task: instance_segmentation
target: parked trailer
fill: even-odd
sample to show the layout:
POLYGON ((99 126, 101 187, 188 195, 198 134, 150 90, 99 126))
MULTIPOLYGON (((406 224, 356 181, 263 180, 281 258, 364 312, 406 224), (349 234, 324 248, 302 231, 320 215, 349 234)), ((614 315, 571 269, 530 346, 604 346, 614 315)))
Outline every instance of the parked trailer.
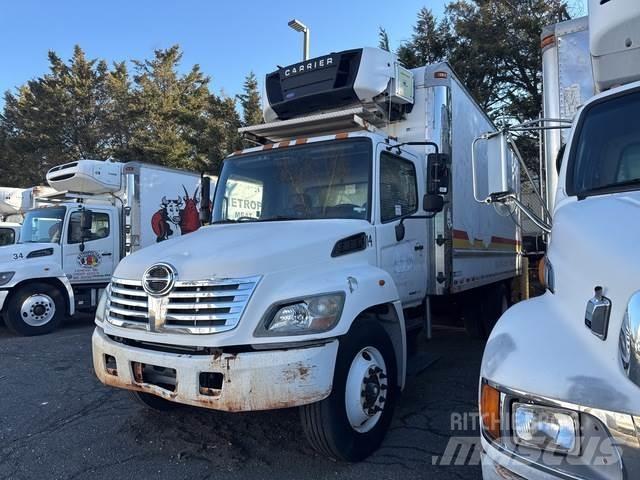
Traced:
POLYGON ((325 455, 351 461, 362 460, 378 447, 389 426, 398 392, 406 381, 406 334, 418 312, 425 312, 428 324, 431 303, 471 299, 480 322, 494 322, 508 301, 508 282, 519 273, 519 232, 511 218, 474 203, 467 146, 476 134, 494 127, 445 62, 409 70, 402 67, 394 54, 366 47, 335 53, 279 69, 266 77, 267 123, 240 129, 262 145, 235 153, 225 160, 216 189, 212 226, 166 245, 149 247, 121 261, 97 310, 93 346, 94 368, 99 379, 107 385, 132 390, 137 399, 154 408, 170 408, 175 402, 225 411, 254 411, 300 406, 303 427, 312 446, 325 455), (239 185, 254 205, 237 212, 231 202, 239 185))
MULTIPOLYGON (((638 240, 640 232, 640 4, 635 0, 589 1, 588 43, 583 42, 581 51, 565 56, 560 65, 560 72, 584 72, 574 78, 574 85, 594 85, 598 94, 589 98, 588 90, 571 103, 580 104, 568 135, 558 174, 549 247, 545 267, 546 294, 510 308, 496 326, 486 346, 481 369, 480 397, 484 479, 524 478, 533 479, 602 478, 615 479, 640 478, 640 300, 638 240), (584 70, 583 59, 589 57, 592 69, 584 70)), ((555 75, 544 75, 547 92, 557 88, 555 75)), ((505 195, 494 189, 492 199, 498 202, 505 195)), ((555 102, 562 101, 563 91, 557 89, 555 102)), ((550 30, 566 31, 568 25, 559 25, 550 30)), ((554 39, 562 51, 562 37, 554 39)), ((497 165, 500 159, 498 155, 489 162, 497 165)))
POLYGON ((51 192, 36 198, 36 207, 25 212, 18 244, 0 248, 0 310, 8 327, 18 334, 31 335, 47 333, 56 328, 67 314, 72 315, 79 310, 93 309, 121 258, 148 245, 179 237, 198 229, 200 224, 198 207, 200 176, 196 174, 137 162, 124 163, 84 159, 52 168, 46 175, 51 192))

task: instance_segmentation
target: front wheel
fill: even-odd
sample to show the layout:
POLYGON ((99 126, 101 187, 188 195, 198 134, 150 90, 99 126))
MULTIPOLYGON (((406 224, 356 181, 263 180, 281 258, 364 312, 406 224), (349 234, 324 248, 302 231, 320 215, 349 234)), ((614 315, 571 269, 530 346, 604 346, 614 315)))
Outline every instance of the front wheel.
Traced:
POLYGON ((390 340, 383 328, 374 321, 360 320, 355 322, 348 334, 341 338, 334 375, 333 390, 330 396, 323 401, 300 407, 302 425, 308 440, 312 447, 328 457, 351 462, 359 461, 367 457, 379 447, 391 422, 397 395, 397 370, 394 350, 390 340))
POLYGON ((57 288, 45 283, 31 283, 20 288, 10 298, 5 313, 5 323, 10 330, 17 334, 27 336, 39 335, 49 333, 59 326, 64 317, 64 300, 57 288))

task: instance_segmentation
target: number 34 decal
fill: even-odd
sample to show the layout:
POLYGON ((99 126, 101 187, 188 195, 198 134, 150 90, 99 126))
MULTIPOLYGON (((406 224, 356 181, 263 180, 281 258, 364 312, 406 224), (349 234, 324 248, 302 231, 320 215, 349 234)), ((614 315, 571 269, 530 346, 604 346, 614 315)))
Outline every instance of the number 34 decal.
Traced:
POLYGON ((14 261, 15 260, 23 259, 24 257, 23 253, 14 253, 12 256, 14 261))

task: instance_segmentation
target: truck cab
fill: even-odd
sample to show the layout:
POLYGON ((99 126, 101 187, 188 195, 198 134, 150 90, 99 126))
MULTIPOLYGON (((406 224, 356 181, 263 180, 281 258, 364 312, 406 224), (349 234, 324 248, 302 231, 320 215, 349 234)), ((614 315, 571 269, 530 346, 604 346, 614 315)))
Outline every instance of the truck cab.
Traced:
POLYGON ((636 253, 640 208, 640 74, 638 70, 640 10, 635 2, 602 2, 590 1, 589 31, 594 83, 600 92, 580 106, 571 126, 557 178, 548 253, 544 267, 546 294, 511 307, 501 318, 488 341, 482 362, 479 392, 482 422, 483 474, 485 479, 510 478, 607 478, 612 479, 637 478, 640 474, 640 377, 638 373, 640 318, 640 256, 636 253))
POLYGON ((47 333, 58 327, 65 317, 79 311, 90 311, 94 309, 117 264, 124 256, 145 246, 197 230, 200 225, 198 206, 201 177, 197 174, 134 162, 126 163, 83 159, 55 167, 48 172, 47 179, 51 187, 33 200, 33 207, 24 211, 18 242, 0 249, 0 311, 8 327, 17 334, 34 335, 47 333))
POLYGON ((216 187, 211 225, 174 242, 145 249, 121 261, 96 312, 96 328, 92 339, 95 375, 106 385, 131 390, 135 399, 156 410, 182 404, 233 412, 298 407, 307 440, 323 455, 349 461, 362 460, 379 446, 391 422, 397 396, 406 381, 407 330, 430 322, 430 301, 448 303, 467 295, 490 322, 496 320, 506 299, 508 282, 519 273, 519 233, 512 219, 473 202, 469 156, 463 147, 471 143, 473 132, 494 127, 445 62, 407 71, 392 54, 371 47, 338 52, 278 69, 267 76, 266 123, 240 129, 258 144, 225 158, 216 187))

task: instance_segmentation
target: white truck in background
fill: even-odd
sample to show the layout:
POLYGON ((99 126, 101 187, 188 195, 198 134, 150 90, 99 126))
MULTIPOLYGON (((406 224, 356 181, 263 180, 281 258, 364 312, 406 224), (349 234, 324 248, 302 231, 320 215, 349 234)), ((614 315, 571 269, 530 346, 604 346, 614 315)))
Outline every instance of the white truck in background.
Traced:
POLYGON ((34 201, 37 196, 52 191, 51 187, 37 186, 29 188, 0 187, 0 247, 13 244, 18 242, 22 222, 26 211, 34 206, 34 201))
MULTIPOLYGON (((640 62, 640 4, 635 0, 590 0, 588 18, 554 26, 543 35, 544 58, 545 117, 560 121, 556 115, 574 115, 570 131, 563 135, 566 145, 556 163, 556 152, 561 150, 561 134, 547 144, 548 154, 546 160, 553 221, 545 267, 546 294, 516 305, 504 314, 490 336, 483 357, 479 387, 484 479, 526 478, 531 479, 640 479, 640 253, 640 62)), ((487 201, 509 205, 508 185, 492 191, 487 201)), ((500 166, 500 155, 494 156, 489 164, 500 166)), ((555 128, 563 122, 550 121, 555 128)), ((504 141, 497 135, 492 142, 504 141)))
POLYGON ((18 223, 8 222, 0 222, 0 247, 14 244, 18 242, 21 226, 22 225, 18 223))
MULTIPOLYGON (((407 71, 393 54, 369 47, 329 54, 280 69, 266 76, 266 123, 240 129, 261 145, 238 152, 225 159, 215 193, 213 224, 185 238, 160 246, 152 246, 121 260, 97 309, 93 348, 95 374, 104 384, 133 391, 136 398, 153 409, 169 409, 179 403, 232 412, 300 407, 302 424, 312 446, 327 456, 352 461, 362 460, 378 447, 390 425, 398 392, 406 379, 407 330, 430 320, 432 306, 463 303, 468 317, 476 319, 475 329, 490 328, 509 303, 509 282, 520 273, 520 233, 508 210, 490 210, 474 202, 467 145, 481 132, 495 128, 445 62, 407 71)), ((479 162, 487 161, 487 151, 479 153, 479 162)), ((513 176, 518 176, 518 165, 511 164, 513 176)))
POLYGON ((91 160, 81 160, 52 168, 46 175, 51 189, 34 199, 35 207, 25 211, 18 243, 0 248, 0 311, 8 327, 17 334, 32 335, 48 333, 57 327, 66 315, 73 315, 75 311, 95 308, 101 292, 108 283, 115 267, 124 256, 145 246, 184 235, 199 229, 200 175, 136 162, 125 163, 91 160))

